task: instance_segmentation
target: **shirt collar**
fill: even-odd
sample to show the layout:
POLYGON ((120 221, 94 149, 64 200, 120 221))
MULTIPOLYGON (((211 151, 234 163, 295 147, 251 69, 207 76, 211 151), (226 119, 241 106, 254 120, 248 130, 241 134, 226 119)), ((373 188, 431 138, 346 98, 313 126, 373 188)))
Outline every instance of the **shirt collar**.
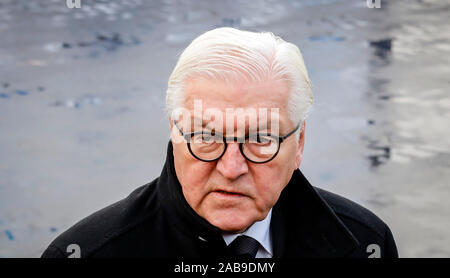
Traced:
POLYGON ((272 213, 272 209, 271 208, 268 214, 265 219, 256 222, 249 227, 245 232, 236 234, 222 233, 222 236, 227 245, 228 245, 236 238, 241 235, 245 235, 253 238, 258 241, 263 248, 271 255, 273 255, 271 240, 270 226, 272 213))

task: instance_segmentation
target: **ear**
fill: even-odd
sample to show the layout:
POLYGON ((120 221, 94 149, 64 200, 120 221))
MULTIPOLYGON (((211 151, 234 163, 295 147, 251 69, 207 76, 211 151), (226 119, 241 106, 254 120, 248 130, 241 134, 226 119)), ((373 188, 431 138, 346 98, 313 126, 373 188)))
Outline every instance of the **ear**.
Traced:
POLYGON ((179 138, 177 136, 178 133, 175 131, 177 131, 175 127, 173 122, 172 117, 169 117, 170 135, 170 139, 172 142, 172 144, 177 143, 179 138))
POLYGON ((176 144, 183 143, 185 139, 183 138, 185 137, 181 136, 179 129, 175 126, 175 124, 172 119, 172 117, 169 117, 170 133, 170 139, 172 143, 172 144, 176 144))
POLYGON ((305 132, 306 122, 304 122, 302 127, 300 135, 297 143, 298 143, 297 145, 295 165, 296 168, 294 169, 298 169, 299 168, 303 157, 303 153, 305 140, 305 132))

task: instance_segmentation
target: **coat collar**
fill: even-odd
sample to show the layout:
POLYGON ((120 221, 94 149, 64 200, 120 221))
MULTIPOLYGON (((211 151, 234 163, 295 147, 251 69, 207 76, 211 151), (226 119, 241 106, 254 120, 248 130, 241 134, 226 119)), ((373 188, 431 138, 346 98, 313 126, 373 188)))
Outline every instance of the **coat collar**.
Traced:
POLYGON ((318 193, 314 187, 309 183, 299 169, 296 169, 290 181, 283 191, 278 201, 273 209, 272 224, 273 234, 273 241, 275 257, 345 257, 359 245, 359 242, 326 202, 318 193))
MULTIPOLYGON (((273 208, 271 224, 272 234, 273 252, 275 258, 290 257, 343 257, 347 255, 359 245, 358 241, 311 184, 307 180, 298 168, 297 168, 288 184, 282 192, 279 199, 273 208)), ((200 238, 208 242, 218 244, 225 247, 226 245, 221 235, 221 230, 202 218, 189 206, 182 193, 181 186, 175 173, 172 143, 169 141, 166 161, 158 182, 158 193, 162 204, 177 229, 196 239, 200 238)))

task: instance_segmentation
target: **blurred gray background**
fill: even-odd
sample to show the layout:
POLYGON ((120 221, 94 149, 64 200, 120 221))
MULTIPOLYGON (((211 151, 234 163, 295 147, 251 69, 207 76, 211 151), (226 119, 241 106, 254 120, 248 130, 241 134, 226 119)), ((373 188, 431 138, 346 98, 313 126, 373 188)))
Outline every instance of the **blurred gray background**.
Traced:
POLYGON ((169 135, 168 120, 163 111, 167 79, 180 53, 193 38, 214 27, 227 26, 256 31, 270 31, 299 46, 304 56, 313 85, 315 104, 307 122, 305 153, 301 169, 312 184, 340 194, 369 208, 391 227, 402 257, 450 257, 450 139, 449 121, 450 117, 450 44, 449 1, 415 0, 391 1, 381 0, 381 9, 368 8, 365 0, 188 1, 168 0, 93 1, 81 0, 81 8, 68 9, 65 0, 0 0, 0 257, 37 257, 55 237, 77 221, 103 207, 125 197, 134 189, 156 178, 162 169, 169 135))

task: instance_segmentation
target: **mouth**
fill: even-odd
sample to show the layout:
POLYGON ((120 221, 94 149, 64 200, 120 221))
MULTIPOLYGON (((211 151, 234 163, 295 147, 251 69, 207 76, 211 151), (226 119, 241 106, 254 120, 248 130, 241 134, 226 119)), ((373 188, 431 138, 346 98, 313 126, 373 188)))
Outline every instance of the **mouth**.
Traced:
POLYGON ((222 197, 244 197, 245 195, 241 193, 237 192, 233 192, 224 190, 216 190, 212 192, 215 193, 218 195, 222 197))
POLYGON ((233 195, 244 195, 236 192, 232 192, 221 190, 216 190, 215 192, 226 194, 233 195))

